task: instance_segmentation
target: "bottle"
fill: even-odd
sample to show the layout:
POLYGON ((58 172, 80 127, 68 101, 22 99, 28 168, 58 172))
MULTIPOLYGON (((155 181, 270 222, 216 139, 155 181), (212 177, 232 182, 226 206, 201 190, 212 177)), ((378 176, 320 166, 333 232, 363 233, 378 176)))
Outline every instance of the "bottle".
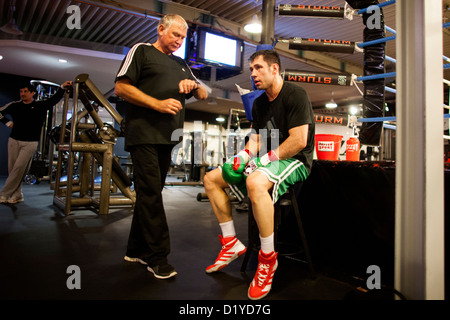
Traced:
POLYGON ((356 136, 352 136, 347 140, 346 145, 346 160, 349 161, 359 161, 360 159, 360 142, 356 136))

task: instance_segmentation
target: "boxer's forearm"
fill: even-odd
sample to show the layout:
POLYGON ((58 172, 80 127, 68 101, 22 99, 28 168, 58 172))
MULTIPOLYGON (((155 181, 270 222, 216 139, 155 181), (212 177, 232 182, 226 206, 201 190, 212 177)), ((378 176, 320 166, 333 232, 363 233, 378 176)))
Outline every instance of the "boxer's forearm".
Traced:
MULTIPOLYGON (((303 125, 301 126, 295 127, 289 130, 289 136, 283 143, 273 150, 279 159, 288 159, 292 157, 305 148, 307 144, 308 131, 309 125, 303 125)), ((251 134, 248 142, 245 148, 249 150, 252 155, 255 157, 261 146, 259 139, 262 138, 257 134, 251 134)))
POLYGON ((273 150, 277 155, 280 160, 287 159, 292 157, 305 148, 307 144, 308 130, 309 125, 301 125, 303 126, 295 127, 289 130, 289 137, 277 148, 273 150))
POLYGON ((254 156, 257 155, 258 152, 260 147, 259 140, 260 137, 259 134, 251 134, 249 140, 246 145, 245 148, 245 149, 249 150, 250 154, 250 155, 254 156))

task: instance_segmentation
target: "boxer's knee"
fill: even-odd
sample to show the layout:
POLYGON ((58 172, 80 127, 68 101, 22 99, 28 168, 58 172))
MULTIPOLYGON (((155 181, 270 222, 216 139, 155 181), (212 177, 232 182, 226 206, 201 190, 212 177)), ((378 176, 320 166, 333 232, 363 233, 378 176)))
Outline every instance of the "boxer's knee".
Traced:
POLYGON ((221 172, 218 168, 211 171, 207 172, 203 178, 203 182, 205 189, 206 192, 213 189, 218 187, 222 187, 223 183, 223 180, 221 176, 221 172))
POLYGON ((270 183, 267 177, 259 172, 255 172, 250 175, 249 176, 246 181, 246 186, 248 194, 248 196, 252 201, 258 199, 258 197, 264 194, 268 193, 270 187, 270 183))

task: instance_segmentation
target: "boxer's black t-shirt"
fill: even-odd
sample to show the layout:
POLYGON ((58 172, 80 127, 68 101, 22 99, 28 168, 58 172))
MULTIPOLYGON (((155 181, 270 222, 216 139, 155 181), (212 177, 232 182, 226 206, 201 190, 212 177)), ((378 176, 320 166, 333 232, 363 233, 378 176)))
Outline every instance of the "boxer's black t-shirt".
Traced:
POLYGON ((284 82, 283 86, 275 101, 269 102, 267 95, 264 93, 255 100, 252 108, 253 124, 253 129, 262 136, 262 143, 267 143, 266 147, 268 151, 277 147, 283 143, 288 138, 290 129, 307 124, 309 125, 307 146, 293 157, 302 161, 309 172, 310 172, 312 164, 314 151, 315 123, 314 115, 310 101, 306 91, 301 87, 295 84, 284 82), (268 131, 260 131, 264 129, 268 131), (277 143, 278 145, 271 145, 277 143))
POLYGON ((133 46, 124 59, 119 70, 116 77, 116 81, 123 77, 129 78, 134 86, 154 98, 161 100, 172 98, 179 100, 182 104, 183 108, 175 115, 167 114, 158 112, 152 109, 141 107, 127 102, 125 121, 125 149, 132 145, 149 144, 175 144, 179 142, 180 135, 175 130, 183 128, 185 99, 191 98, 192 94, 183 94, 179 92, 179 82, 184 79, 196 80, 190 69, 187 65, 184 60, 174 55, 167 55, 163 53, 150 44, 146 43, 140 43, 133 46), (171 137, 175 131, 174 138, 171 137))

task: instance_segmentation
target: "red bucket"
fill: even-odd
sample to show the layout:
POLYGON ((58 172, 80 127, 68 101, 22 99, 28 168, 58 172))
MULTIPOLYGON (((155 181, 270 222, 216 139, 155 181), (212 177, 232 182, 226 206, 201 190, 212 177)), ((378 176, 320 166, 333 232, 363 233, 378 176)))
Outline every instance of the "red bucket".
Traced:
POLYGON ((339 153, 342 140, 344 136, 329 134, 315 134, 315 142, 317 158, 320 160, 339 160, 339 153))

